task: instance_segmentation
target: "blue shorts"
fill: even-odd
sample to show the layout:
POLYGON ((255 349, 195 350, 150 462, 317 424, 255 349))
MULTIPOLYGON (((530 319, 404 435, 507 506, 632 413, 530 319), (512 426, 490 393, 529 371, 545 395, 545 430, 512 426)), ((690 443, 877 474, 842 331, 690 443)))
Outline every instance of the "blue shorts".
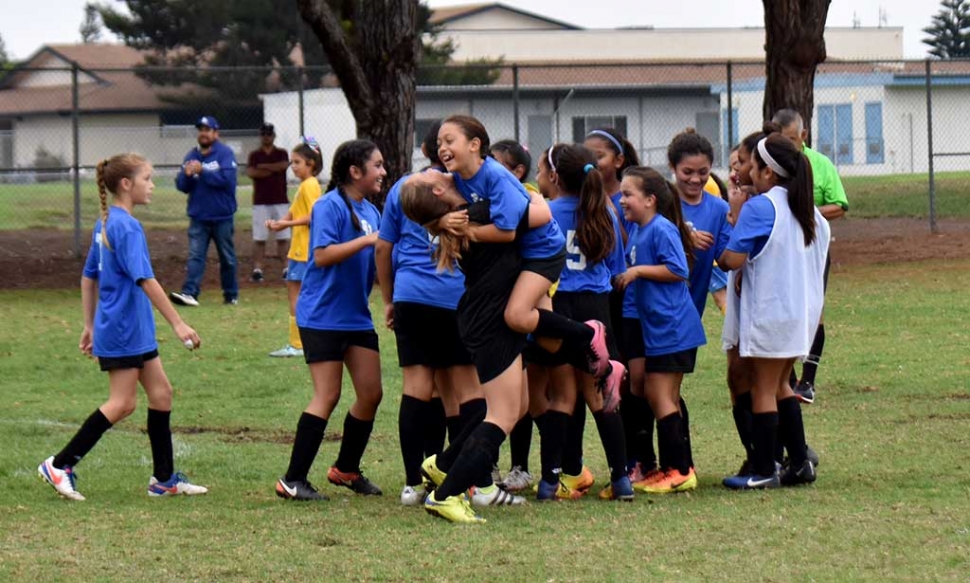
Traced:
POLYGON ((290 259, 288 262, 286 281, 302 282, 307 266, 307 262, 294 260, 290 259))
POLYGON ((723 271, 715 265, 712 271, 712 274, 709 285, 709 292, 714 293, 727 287, 727 273, 723 271))

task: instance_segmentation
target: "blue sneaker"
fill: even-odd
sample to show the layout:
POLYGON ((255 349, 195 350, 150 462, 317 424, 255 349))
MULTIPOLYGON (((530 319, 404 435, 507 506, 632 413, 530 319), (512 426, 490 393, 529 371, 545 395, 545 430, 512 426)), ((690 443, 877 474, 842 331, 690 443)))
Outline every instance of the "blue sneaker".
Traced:
POLYGON ((732 476, 724 479, 723 483, 727 488, 735 490, 746 490, 761 489, 778 488, 781 486, 780 477, 777 469, 771 476, 761 476, 754 474, 732 476))
POLYGON ((599 493, 600 500, 611 500, 632 501, 634 498, 634 492, 631 481, 628 476, 624 476, 619 479, 614 481, 599 493))
POLYGON ((175 472, 168 481, 162 482, 158 481, 154 476, 150 478, 148 489, 148 495, 153 497, 183 495, 200 495, 208 493, 208 489, 202 486, 191 484, 183 473, 175 472))

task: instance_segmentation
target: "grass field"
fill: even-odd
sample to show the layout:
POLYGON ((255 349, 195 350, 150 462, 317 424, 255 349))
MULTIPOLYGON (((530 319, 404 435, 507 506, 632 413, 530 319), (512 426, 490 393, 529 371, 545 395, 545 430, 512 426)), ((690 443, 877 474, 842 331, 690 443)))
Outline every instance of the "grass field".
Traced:
MULTIPOLYGON (((928 193, 928 180, 926 175, 894 175, 878 177, 848 177, 843 180, 850 203, 851 216, 861 218, 884 217, 927 217, 929 212, 928 193)), ((73 229, 73 185, 68 182, 25 185, 0 185, 0 229, 54 228, 73 229)), ((159 227, 182 228, 188 224, 185 215, 185 195, 175 190, 171 178, 158 178, 151 206, 138 214, 146 228, 159 227)), ((970 172, 941 173, 936 176, 937 217, 970 217, 970 172)), ((82 184, 82 228, 89 229, 97 218, 99 210, 97 191, 93 182, 87 181, 82 184)), ((235 217, 240 228, 249 228, 251 220, 251 191, 246 179, 241 179, 238 197, 239 211, 235 217)), ((296 189, 291 187, 291 195, 296 189)))
MULTIPOLYGON (((66 503, 36 477, 36 464, 59 449, 107 394, 107 377, 78 355, 79 303, 76 291, 2 292, 3 405, 0 414, 0 536, 0 581, 283 581, 487 581, 706 581, 734 579, 777 581, 966 581, 970 570, 970 384, 967 323, 970 319, 970 262, 863 267, 833 274, 827 317, 828 338, 817 403, 804 409, 809 440, 822 457, 818 483, 811 487, 756 493, 727 492, 718 482, 741 462, 723 378, 724 358, 717 349, 721 316, 709 309, 705 320, 712 343, 700 351, 697 373, 687 379, 684 393, 691 407, 694 446, 701 486, 695 493, 654 498, 641 495, 632 503, 605 503, 592 497, 577 502, 486 510, 487 526, 459 527, 398 504, 403 477, 396 428, 401 382, 391 335, 381 329, 385 394, 363 468, 387 495, 363 500, 326 483, 325 470, 336 457, 338 432, 350 399, 348 385, 311 475, 332 501, 311 505, 282 502, 273 495, 273 482, 286 468, 294 425, 312 390, 303 362, 265 357, 285 341, 285 292, 281 287, 247 291, 236 308, 211 305, 183 312, 204 338, 201 351, 187 353, 162 322, 159 350, 176 391, 174 417, 176 466, 212 490, 207 497, 150 500, 144 492, 151 470, 143 397, 136 414, 110 431, 78 468, 85 503, 66 503)), ((584 451, 600 485, 608 470, 591 421, 584 451)), ((538 437, 534 438, 533 469, 538 470, 538 437)))

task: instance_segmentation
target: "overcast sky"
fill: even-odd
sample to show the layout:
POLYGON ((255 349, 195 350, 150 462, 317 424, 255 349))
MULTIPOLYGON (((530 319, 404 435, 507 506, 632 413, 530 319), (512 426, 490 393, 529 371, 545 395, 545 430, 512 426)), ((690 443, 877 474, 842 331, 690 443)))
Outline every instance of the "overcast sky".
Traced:
MULTIPOLYGON (((658 28, 763 26, 762 0, 693 0, 674 2, 667 0, 602 0, 596 3, 585 0, 506 0, 507 4, 529 11, 589 28, 605 28, 652 25, 658 28)), ((29 56, 43 44, 79 42, 79 29, 86 0, 45 0, 42 14, 25 8, 26 0, 0 0, 0 34, 11 57, 19 59, 29 56)), ((885 12, 887 26, 904 26, 904 53, 907 58, 925 57, 925 46, 920 42, 924 35, 921 29, 928 25, 940 6, 939 0, 833 0, 829 9, 828 26, 852 26, 854 16, 864 26, 878 26, 880 9, 885 12)), ((434 7, 472 3, 452 0, 429 0, 429 5, 434 7)), ((124 5, 119 0, 112 0, 111 4, 124 5)))

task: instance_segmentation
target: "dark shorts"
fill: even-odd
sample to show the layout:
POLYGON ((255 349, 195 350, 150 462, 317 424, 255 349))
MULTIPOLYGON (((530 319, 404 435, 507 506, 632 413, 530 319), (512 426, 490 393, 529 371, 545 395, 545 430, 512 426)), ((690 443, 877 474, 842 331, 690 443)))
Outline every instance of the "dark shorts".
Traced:
POLYGON ((107 371, 127 369, 144 369, 144 363, 159 357, 158 349, 153 350, 139 355, 116 357, 98 357, 98 361, 101 371, 107 371))
POLYGON ((458 330, 457 311, 411 302, 394 302, 394 330, 398 353, 399 366, 403 367, 419 365, 439 369, 472 364, 472 359, 461 340, 458 330))
POLYGON ((345 352, 352 346, 360 347, 379 352, 379 343, 377 334, 374 330, 354 331, 330 330, 322 330, 300 327, 299 330, 304 352, 305 362, 309 364, 320 362, 337 361, 343 361, 345 352))
POLYGON ((639 358, 644 358, 645 354, 645 348, 641 324, 639 319, 633 318, 623 318, 621 322, 619 338, 620 352, 623 358, 626 362, 639 358))
POLYGON ((646 356, 645 365, 645 373, 693 373, 696 361, 697 347, 669 354, 650 356, 646 356))
MULTIPOLYGON (((607 338, 607 347, 611 358, 615 359, 620 356, 610 316, 610 302, 608 293, 576 292, 557 292, 552 299, 554 312, 567 317, 578 322, 584 322, 590 320, 599 320, 606 326, 607 338)), ((574 354, 570 354, 569 349, 565 346, 555 353, 550 353, 532 343, 525 354, 529 363, 547 367, 554 367, 574 362, 570 357, 577 358, 574 354)))
POLYGON ((566 263, 566 251, 564 246, 561 251, 555 255, 545 258, 532 259, 526 258, 522 258, 522 271, 528 271, 536 273, 554 283, 558 281, 566 263))

